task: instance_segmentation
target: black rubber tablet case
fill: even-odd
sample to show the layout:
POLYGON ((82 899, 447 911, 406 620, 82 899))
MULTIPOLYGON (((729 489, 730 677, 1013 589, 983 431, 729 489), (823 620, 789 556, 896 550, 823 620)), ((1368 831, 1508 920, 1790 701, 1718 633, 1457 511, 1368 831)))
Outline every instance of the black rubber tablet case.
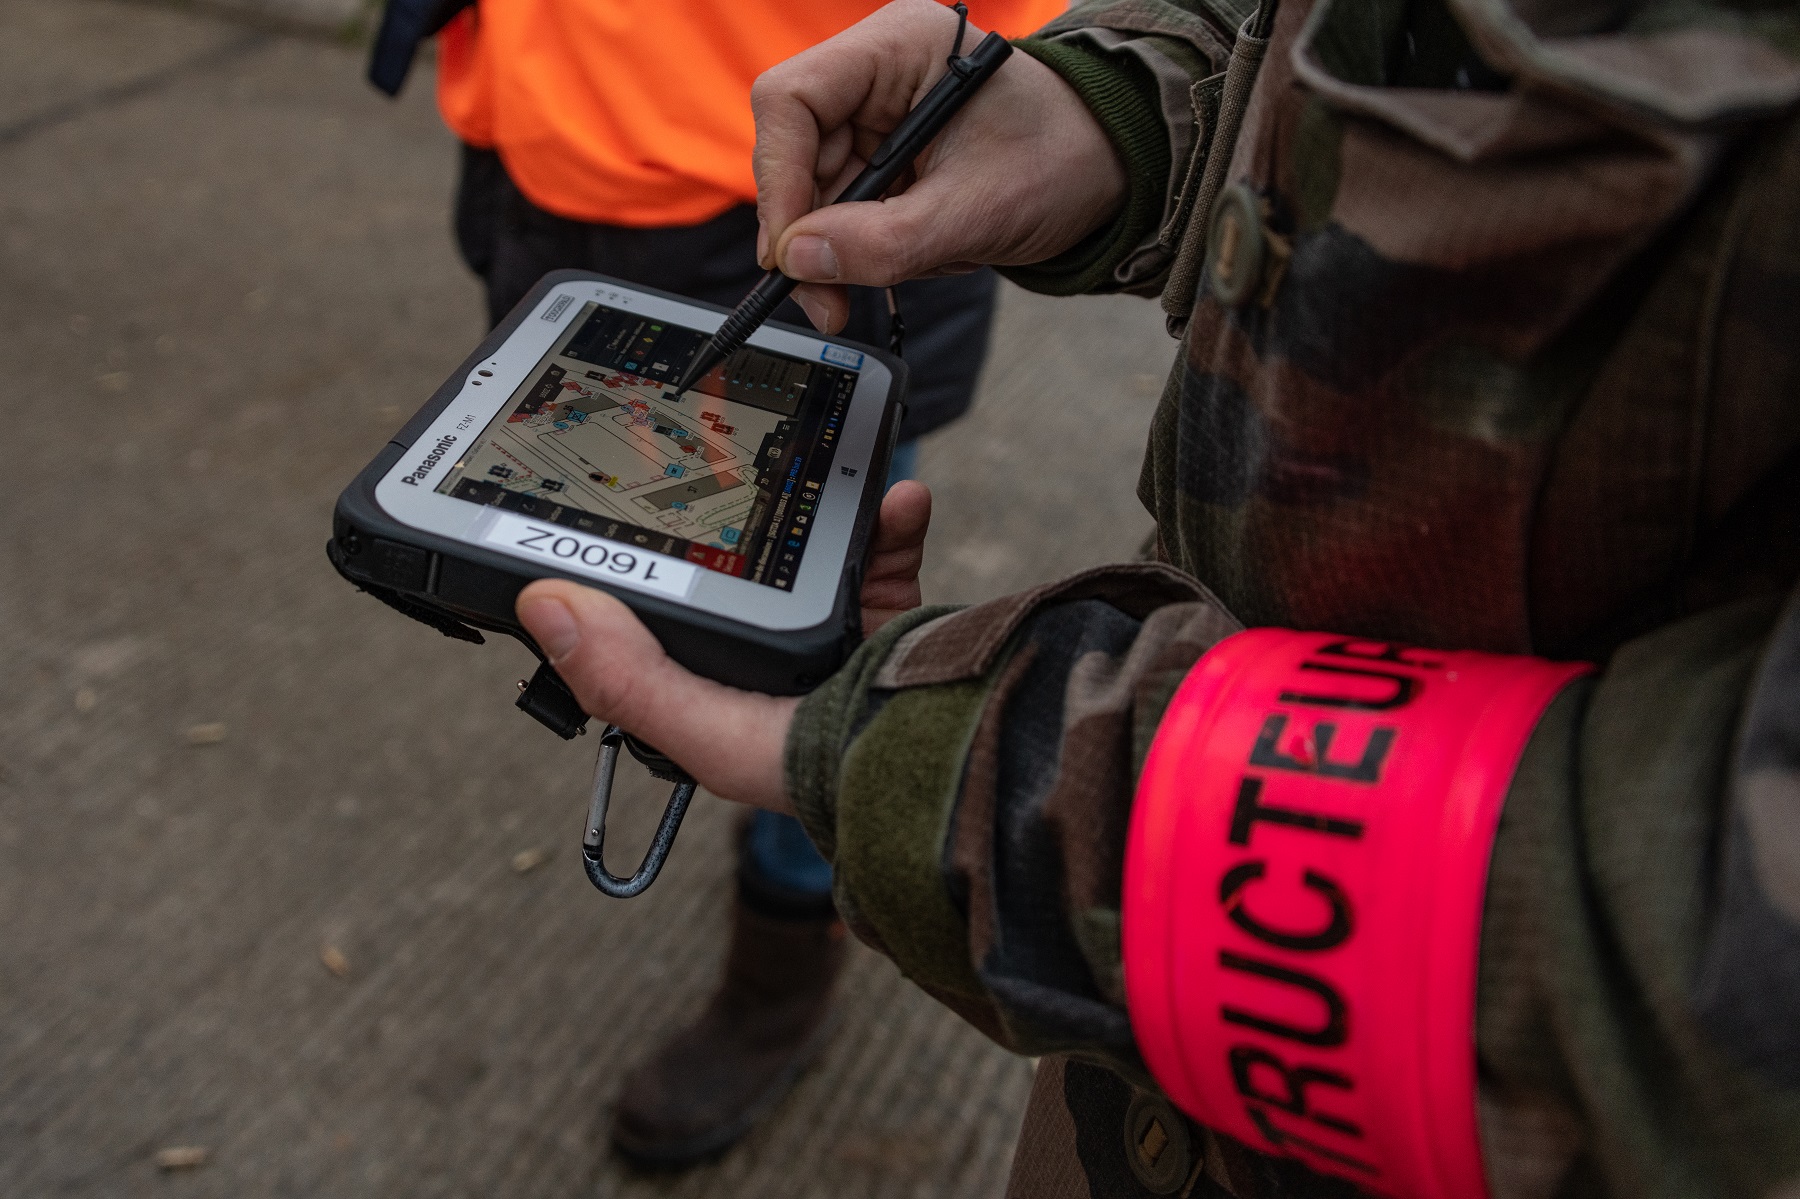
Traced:
MULTIPOLYGON (((375 501, 375 485, 461 391, 467 377, 516 330, 550 289, 563 282, 592 280, 694 304, 698 302, 590 273, 572 270, 549 273, 466 360, 338 498, 328 555, 343 577, 398 610, 453 637, 481 643, 480 629, 515 636, 542 660, 542 654, 516 621, 513 610, 517 593, 534 578, 563 577, 607 590, 632 608, 675 660, 697 673, 732 686, 774 694, 798 694, 811 690, 842 663, 861 638, 859 594, 868 548, 902 414, 906 367, 897 357, 862 344, 855 348, 889 366, 894 380, 875 458, 868 466, 846 564, 830 614, 818 625, 801 630, 771 631, 638 592, 620 588, 412 528, 389 517, 375 501)), ((582 730, 587 718, 546 664, 519 698, 519 705, 566 739, 582 730)), ((815 330, 776 325, 816 338, 815 330)))

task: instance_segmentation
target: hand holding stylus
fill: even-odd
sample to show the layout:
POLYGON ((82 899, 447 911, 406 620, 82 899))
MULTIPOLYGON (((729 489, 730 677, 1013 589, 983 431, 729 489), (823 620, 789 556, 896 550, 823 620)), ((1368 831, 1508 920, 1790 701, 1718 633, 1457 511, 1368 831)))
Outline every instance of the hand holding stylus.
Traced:
MULTIPOLYGON (((820 330, 841 330, 849 310, 844 284, 885 286, 908 279, 995 265, 1041 262, 1075 245, 1117 215, 1127 193, 1125 169, 1107 135, 1075 92, 1054 73, 1025 53, 1014 53, 914 162, 912 172, 882 201, 820 206, 860 173, 878 147, 947 70, 945 51, 955 37, 957 16, 935 0, 896 0, 853 28, 765 72, 751 92, 757 127, 755 167, 759 193, 759 259, 804 284, 793 295, 820 330)), ((973 46, 985 33, 971 25, 965 38, 973 46)))
MULTIPOLYGON (((968 30, 966 5, 959 0, 955 7, 959 22, 943 72, 877 146, 854 177, 826 202, 833 204, 876 203, 912 171, 914 161, 1010 58, 1014 49, 1001 35, 989 33, 965 54, 968 30)), ((677 394, 685 392, 709 371, 740 349, 798 286, 798 281, 778 270, 769 270, 686 366, 674 389, 677 394)))

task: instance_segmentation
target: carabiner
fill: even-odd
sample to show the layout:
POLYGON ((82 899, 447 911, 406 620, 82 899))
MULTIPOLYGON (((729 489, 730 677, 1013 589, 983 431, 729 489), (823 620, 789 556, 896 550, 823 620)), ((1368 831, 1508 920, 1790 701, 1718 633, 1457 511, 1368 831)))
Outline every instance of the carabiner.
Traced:
POLYGON ((695 790, 696 782, 664 755, 637 742, 617 726, 608 726, 601 737, 582 848, 583 860, 588 878, 598 890, 613 898, 631 898, 641 893, 654 881, 663 866, 695 790), (606 820, 619 752, 622 746, 649 769, 653 776, 675 784, 649 849, 636 872, 627 879, 609 873, 604 865, 602 852, 606 820))

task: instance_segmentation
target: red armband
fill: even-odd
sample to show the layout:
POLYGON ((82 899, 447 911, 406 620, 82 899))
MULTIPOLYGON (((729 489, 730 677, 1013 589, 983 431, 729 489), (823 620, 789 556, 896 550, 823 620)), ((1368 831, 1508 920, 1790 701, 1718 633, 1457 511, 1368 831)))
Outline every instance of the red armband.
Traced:
POLYGON ((1479 936, 1488 863, 1504 798, 1531 732, 1556 693, 1591 666, 1472 652, 1438 652, 1322 634, 1255 628, 1222 641, 1196 664, 1166 710, 1138 784, 1124 864, 1123 955, 1129 1015, 1143 1059, 1171 1098, 1195 1119, 1244 1143, 1355 1181, 1372 1192, 1415 1199, 1483 1199, 1487 1194, 1476 1121, 1474 1015, 1479 936))

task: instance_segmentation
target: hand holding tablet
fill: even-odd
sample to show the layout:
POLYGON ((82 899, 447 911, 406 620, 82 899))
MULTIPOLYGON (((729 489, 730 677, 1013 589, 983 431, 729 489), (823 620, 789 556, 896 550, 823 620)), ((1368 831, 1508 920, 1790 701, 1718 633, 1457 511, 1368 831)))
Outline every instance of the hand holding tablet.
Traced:
POLYGON ((543 662, 518 705, 566 739, 584 731, 590 712, 616 722, 603 732, 582 851, 587 875, 608 896, 636 896, 657 877, 699 779, 728 797, 782 807, 781 748, 797 694, 827 677, 861 638, 863 573, 877 547, 876 600, 886 606, 913 598, 930 497, 918 486, 901 489, 889 545, 871 543, 901 414, 906 368, 894 357, 779 326, 766 327, 682 394, 672 387, 721 321, 719 310, 577 271, 548 275, 339 498, 328 555, 343 575, 391 606, 454 637, 481 642, 480 628, 518 636, 543 662), (602 857, 607 805, 621 748, 676 785, 649 851, 632 876, 611 875, 602 857), (648 747, 633 732, 670 747, 673 759, 648 747))
POLYGON ((475 628, 508 633, 534 644, 513 613, 519 590, 536 578, 562 577, 611 592, 635 612, 675 661, 705 678, 771 694, 799 694, 830 674, 860 639, 860 582, 901 411, 905 366, 882 352, 771 324, 683 395, 672 386, 722 318, 714 308, 577 271, 549 275, 339 498, 330 556, 347 578, 412 615, 467 638, 475 628))

